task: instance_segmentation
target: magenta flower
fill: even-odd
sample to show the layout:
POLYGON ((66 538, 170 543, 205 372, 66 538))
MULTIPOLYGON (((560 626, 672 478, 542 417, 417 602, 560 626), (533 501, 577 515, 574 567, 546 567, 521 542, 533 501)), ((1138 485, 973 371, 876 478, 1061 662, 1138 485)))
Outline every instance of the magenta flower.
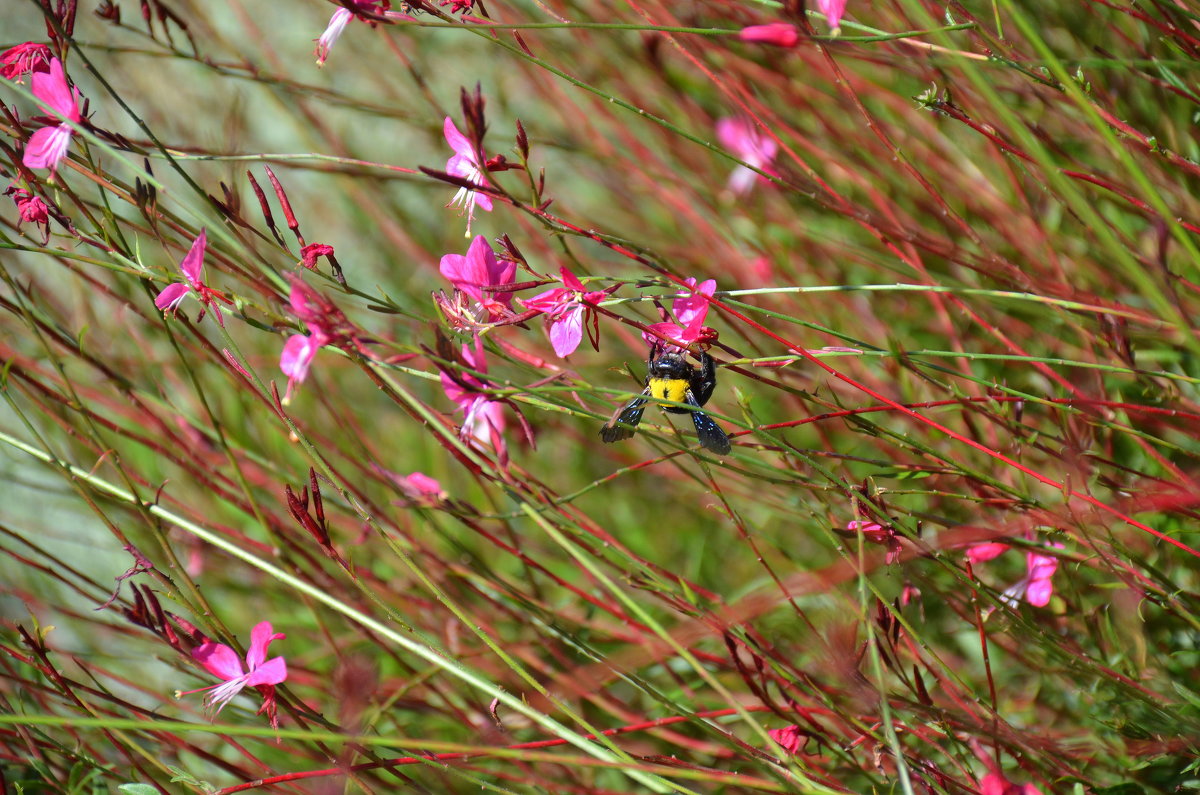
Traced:
MULTIPOLYGON (((1058 558, 1029 549, 1026 553, 1026 576, 1005 590, 1000 597, 1000 601, 1009 606, 1015 608, 1018 602, 1023 599, 1030 605, 1043 607, 1048 604, 1053 594, 1052 578, 1058 568, 1058 558)), ((975 544, 968 548, 967 555, 972 565, 995 558, 1010 548, 1007 544, 996 542, 975 544)), ((1062 544, 1052 543, 1050 549, 1064 549, 1062 544)))
POLYGON ((513 284, 516 271, 516 263, 512 261, 499 262, 486 238, 481 235, 472 240, 466 255, 448 254, 441 257, 439 270, 457 289, 475 299, 491 318, 503 317, 511 312, 512 292, 488 289, 513 284))
POLYGON ((186 281, 172 284, 163 289, 155 299, 155 306, 165 313, 175 314, 183 300, 190 292, 194 292, 202 305, 202 309, 197 322, 203 319, 205 312, 211 309, 219 325, 223 326, 223 316, 219 301, 232 306, 232 301, 219 292, 207 286, 203 278, 204 257, 207 245, 206 229, 202 228, 199 235, 179 265, 186 281))
POLYGON ((577 277, 564 266, 560 271, 563 287, 553 289, 527 299, 520 299, 525 308, 544 312, 549 320, 549 336, 556 354, 564 358, 574 352, 581 342, 585 321, 589 314, 595 324, 595 312, 591 307, 607 295, 604 291, 587 291, 577 277))
POLYGON ((1040 789, 1032 784, 1018 785, 1008 780, 996 769, 986 775, 979 783, 979 789, 980 795, 1042 795, 1040 789))
MULTIPOLYGON (((1028 604, 1042 608, 1048 604, 1053 594, 1052 578, 1058 567, 1058 558, 1032 551, 1027 551, 1026 556, 1027 571, 1025 577, 1006 590, 1000 598, 1011 606, 1015 606, 1016 602, 1023 598, 1028 604)), ((1051 544, 1051 548, 1064 549, 1062 544, 1051 544)))
POLYGON ((24 74, 48 71, 52 56, 52 52, 47 45, 31 42, 26 42, 12 47, 0 54, 0 77, 22 83, 24 74))
POLYGON ((315 243, 304 246, 301 250, 301 257, 300 264, 311 270, 316 268, 318 259, 323 256, 330 259, 334 254, 334 247, 327 244, 315 243))
POLYGON ((844 12, 847 0, 817 0, 817 7, 820 12, 826 16, 832 34, 837 36, 840 32, 840 22, 844 12))
MULTIPOLYGON (((490 443, 500 456, 506 455, 507 450, 502 435, 505 428, 505 421, 501 404, 482 392, 489 385, 478 377, 464 372, 452 374, 442 370, 441 381, 445 394, 456 404, 464 416, 460 431, 460 438, 473 439, 480 443, 490 443)), ((471 370, 487 374, 487 365, 481 341, 477 335, 472 345, 462 344, 462 357, 471 370)))
MULTIPOLYGON (((717 121, 716 129, 717 137, 721 145, 740 160, 753 167, 773 175, 777 175, 771 166, 777 153, 777 143, 772 139, 763 135, 750 120, 742 118, 723 118, 717 121)), ((751 189, 757 180, 763 179, 760 175, 746 166, 738 165, 729 176, 728 187, 736 195, 743 195, 751 189)))
POLYGON ((288 378, 288 385, 282 402, 286 405, 290 402, 294 387, 305 380, 312 362, 320 348, 331 343, 358 345, 355 329, 336 306, 321 294, 308 286, 298 276, 290 275, 289 305, 292 311, 308 329, 308 334, 294 334, 285 342, 280 359, 280 369, 288 378))
POLYGON ((677 294, 672 303, 672 310, 677 322, 660 322, 647 327, 651 333, 643 333, 643 338, 650 347, 664 344, 659 337, 669 339, 674 346, 683 349, 697 342, 715 338, 716 333, 703 325, 710 307, 708 299, 715 293, 716 285, 715 280, 706 280, 698 285, 695 278, 688 278, 684 283, 691 289, 677 294))
POLYGON ((751 43, 760 43, 789 48, 795 47, 799 41, 800 37, 799 32, 795 26, 787 23, 778 22, 761 25, 749 26, 742 29, 738 37, 743 41, 751 43))
POLYGON ((373 18, 387 11, 390 6, 389 2, 378 0, 341 0, 343 7, 339 7, 332 15, 326 29, 316 41, 315 52, 317 66, 323 66, 333 46, 340 37, 352 19, 357 18, 373 26, 375 22, 373 18))
POLYGON ((11 184, 3 195, 12 196, 17 208, 19 217, 18 230, 23 223, 32 223, 39 227, 44 243, 49 239, 49 207, 42 199, 23 188, 11 184))
MULTIPOLYGON (((457 128, 450 117, 446 117, 444 123, 444 135, 447 142, 456 154, 447 161, 446 172, 480 186, 487 186, 488 182, 485 176, 472 143, 457 128)), ((485 194, 461 186, 447 206, 462 206, 467 214, 467 226, 466 235, 470 238, 470 229, 476 206, 485 211, 491 211, 493 207, 491 198, 485 194)))
POLYGON ((44 110, 57 115, 52 121, 58 122, 58 115, 68 120, 52 126, 43 127, 34 132, 26 145, 23 160, 24 165, 29 168, 48 168, 53 174, 61 160, 66 156, 73 130, 71 124, 82 122, 82 116, 79 108, 80 92, 68 84, 61 62, 56 58, 51 58, 48 72, 33 72, 31 79, 31 91, 41 103, 44 110))
POLYGON ((806 734, 795 724, 778 729, 770 730, 766 733, 789 754, 796 755, 801 751, 807 739, 806 734))
POLYGON ((296 334, 289 337, 282 350, 279 368, 288 378, 288 384, 282 401, 283 405, 289 405, 294 387, 305 380, 312 362, 318 350, 330 341, 320 329, 310 326, 308 335, 296 334))
POLYGON ((887 555, 885 561, 888 565, 894 564, 898 561, 902 551, 902 547, 899 541, 897 533, 890 526, 886 527, 874 521, 855 520, 847 524, 847 531, 861 533, 866 540, 887 546, 887 555))
POLYGON ((1010 548, 1008 544, 997 542, 987 542, 983 543, 975 544, 968 548, 966 554, 972 565, 978 565, 978 564, 995 558, 1010 548))
POLYGON ((204 705, 218 714, 240 691, 249 686, 257 688, 264 697, 264 703, 259 712, 267 711, 271 718, 272 725, 276 727, 274 686, 287 680, 287 668, 285 659, 281 656, 266 660, 267 648, 272 641, 287 637, 282 633, 274 633, 270 621, 262 621, 252 629, 250 645, 246 655, 246 671, 233 648, 209 640, 192 651, 193 658, 210 673, 224 680, 221 684, 186 692, 179 695, 208 691, 204 705))
POLYGON ((325 30, 316 41, 315 53, 317 66, 323 66, 333 46, 340 37, 353 17, 353 12, 346 8, 340 6, 333 14, 325 30))

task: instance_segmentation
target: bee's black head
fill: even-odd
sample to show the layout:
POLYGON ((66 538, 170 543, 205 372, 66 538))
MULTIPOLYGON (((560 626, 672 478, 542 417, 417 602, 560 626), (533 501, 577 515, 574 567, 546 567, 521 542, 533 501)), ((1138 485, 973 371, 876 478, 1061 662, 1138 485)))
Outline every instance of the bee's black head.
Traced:
POLYGON ((665 352, 651 358, 648 364, 649 377, 670 380, 680 379, 689 381, 695 370, 686 360, 683 354, 671 352, 665 352))

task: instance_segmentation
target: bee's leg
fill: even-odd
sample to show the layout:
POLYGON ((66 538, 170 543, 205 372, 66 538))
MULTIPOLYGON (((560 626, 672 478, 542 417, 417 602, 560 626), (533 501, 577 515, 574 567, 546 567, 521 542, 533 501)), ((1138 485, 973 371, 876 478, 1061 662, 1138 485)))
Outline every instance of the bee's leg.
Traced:
POLYGON ((617 412, 601 430, 600 435, 603 442, 610 443, 629 438, 635 434, 635 428, 642 417, 650 390, 648 386, 639 397, 633 399, 617 412))
POLYGON ((731 443, 727 435, 713 419, 699 409, 699 401, 689 388, 686 397, 686 402, 697 409, 691 412, 693 421, 701 446, 718 455, 727 455, 731 450, 731 443))
POLYGON ((714 391, 716 384, 716 365, 711 356, 702 351, 696 355, 700 363, 700 371, 691 378, 691 387, 698 405, 706 404, 714 391))

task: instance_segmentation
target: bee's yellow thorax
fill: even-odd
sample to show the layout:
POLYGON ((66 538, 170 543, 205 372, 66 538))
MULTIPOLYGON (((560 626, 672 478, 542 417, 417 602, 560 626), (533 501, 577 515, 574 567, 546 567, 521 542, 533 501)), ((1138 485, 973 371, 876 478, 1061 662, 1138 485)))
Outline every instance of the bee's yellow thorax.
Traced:
POLYGON ((667 379, 651 378, 648 383, 650 394, 653 398, 681 403, 685 401, 686 393, 690 386, 688 381, 683 379, 667 379))

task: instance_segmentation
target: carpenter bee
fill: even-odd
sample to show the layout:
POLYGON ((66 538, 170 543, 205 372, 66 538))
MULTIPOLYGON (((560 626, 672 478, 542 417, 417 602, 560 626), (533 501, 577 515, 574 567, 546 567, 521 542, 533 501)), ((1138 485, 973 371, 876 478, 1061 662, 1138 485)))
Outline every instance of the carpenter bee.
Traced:
POLYGON ((624 406, 600 431, 602 442, 610 443, 632 437, 645 409, 645 405, 651 398, 685 404, 689 407, 677 406, 662 406, 665 412, 691 415, 701 446, 719 455, 726 455, 732 450, 729 438, 713 419, 698 409, 710 399, 716 384, 716 364, 705 351, 696 355, 701 365, 699 371, 687 362, 683 353, 666 352, 655 346, 650 355, 645 391, 624 406))

